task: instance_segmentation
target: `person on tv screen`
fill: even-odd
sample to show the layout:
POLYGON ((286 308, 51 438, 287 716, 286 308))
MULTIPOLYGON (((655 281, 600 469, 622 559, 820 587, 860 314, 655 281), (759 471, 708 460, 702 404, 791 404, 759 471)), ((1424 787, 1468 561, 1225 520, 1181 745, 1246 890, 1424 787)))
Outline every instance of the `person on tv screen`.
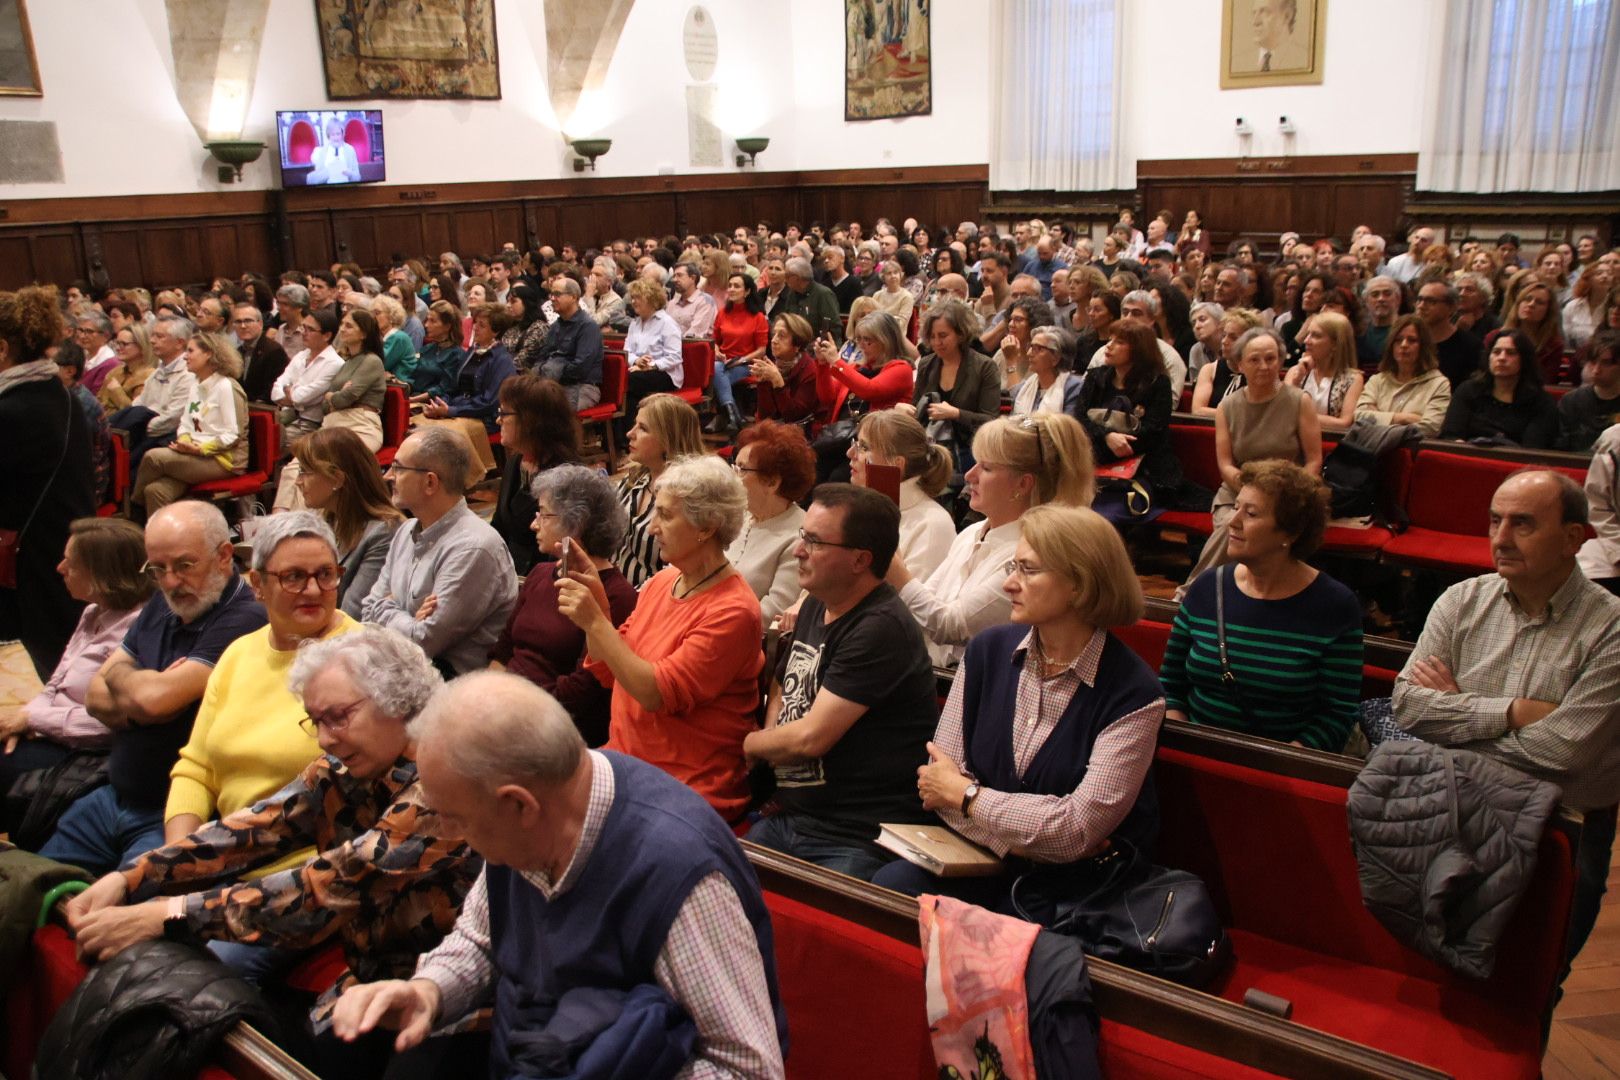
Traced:
POLYGON ((335 115, 327 120, 325 127, 326 141, 311 153, 312 168, 306 178, 308 185, 358 182, 361 176, 355 149, 344 140, 344 122, 335 115))

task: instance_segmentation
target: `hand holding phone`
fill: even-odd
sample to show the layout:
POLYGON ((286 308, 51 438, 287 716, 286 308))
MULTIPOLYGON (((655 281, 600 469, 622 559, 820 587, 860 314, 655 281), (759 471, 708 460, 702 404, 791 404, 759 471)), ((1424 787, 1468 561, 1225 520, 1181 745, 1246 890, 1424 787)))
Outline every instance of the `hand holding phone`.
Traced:
POLYGON ((562 541, 559 559, 559 577, 566 577, 573 568, 573 542, 571 537, 564 537, 562 541))

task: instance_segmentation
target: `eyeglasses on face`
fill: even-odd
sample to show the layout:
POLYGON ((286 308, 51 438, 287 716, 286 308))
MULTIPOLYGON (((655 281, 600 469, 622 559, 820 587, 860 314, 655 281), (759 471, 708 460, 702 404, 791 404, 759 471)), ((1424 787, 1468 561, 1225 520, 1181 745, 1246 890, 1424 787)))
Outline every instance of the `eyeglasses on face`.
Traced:
POLYGON ((317 736, 320 728, 324 727, 333 732, 341 732, 348 727, 354 716, 365 703, 365 699, 360 699, 348 705, 321 715, 307 714, 299 720, 300 727, 310 736, 317 736))
POLYGON ((432 473, 433 469, 411 466, 403 463, 397 459, 389 465, 386 471, 391 472, 405 472, 432 473))
POLYGON ((305 590, 309 581, 313 578, 322 592, 328 592, 336 589, 341 579, 341 571, 339 567, 330 564, 320 568, 312 573, 302 569, 293 569, 279 572, 264 571, 265 576, 275 579, 286 592, 299 593, 305 590))
POLYGON ((822 539, 801 529, 797 530, 800 541, 813 552, 821 548, 828 547, 839 548, 851 550, 866 550, 860 546, 822 539))
POLYGON ((1016 575, 1025 580, 1049 572, 1046 568, 1021 560, 1013 559, 1003 563, 1003 572, 1010 577, 1016 575))
POLYGON ((203 564, 201 560, 183 558, 178 560, 171 565, 149 562, 144 563, 141 568, 141 572, 154 583, 159 582, 167 575, 172 574, 177 577, 187 577, 203 564))

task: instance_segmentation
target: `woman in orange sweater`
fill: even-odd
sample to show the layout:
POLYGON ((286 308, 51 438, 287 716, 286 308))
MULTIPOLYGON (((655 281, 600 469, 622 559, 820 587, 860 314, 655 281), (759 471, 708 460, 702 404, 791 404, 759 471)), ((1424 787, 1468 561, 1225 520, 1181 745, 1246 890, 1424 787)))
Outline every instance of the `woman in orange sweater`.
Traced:
POLYGON ((738 823, 750 801, 742 739, 757 727, 762 631, 759 603, 748 583, 731 565, 724 552, 741 530, 748 497, 733 468, 715 456, 694 456, 671 463, 656 483, 654 516, 648 530, 657 540, 665 567, 643 585, 635 612, 616 629, 609 616, 609 605, 594 567, 581 556, 569 560, 566 577, 558 580, 558 609, 585 633, 589 659, 585 668, 612 691, 608 748, 657 765, 702 795, 728 823, 738 823))

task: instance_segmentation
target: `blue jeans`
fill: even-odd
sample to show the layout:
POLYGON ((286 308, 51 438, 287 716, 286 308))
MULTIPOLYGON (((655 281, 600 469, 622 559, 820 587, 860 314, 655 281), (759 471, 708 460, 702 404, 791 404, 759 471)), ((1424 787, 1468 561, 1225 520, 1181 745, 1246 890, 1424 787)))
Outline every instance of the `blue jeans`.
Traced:
POLYGON ((714 367, 714 376, 711 384, 715 401, 719 406, 727 406, 735 404, 734 388, 752 375, 750 365, 741 364, 728 368, 724 361, 716 360, 714 367))
POLYGON ((989 877, 964 877, 942 878, 906 860, 898 858, 882 868, 872 879, 872 884, 911 896, 927 894, 944 895, 1002 914, 1013 915, 1010 900, 1014 876, 1005 874, 989 877))
POLYGON ((894 857, 874 844, 858 844, 835 841, 805 834, 795 823, 796 815, 777 814, 762 819, 752 827, 746 837, 750 841, 830 870, 867 881, 894 857))
POLYGON ((138 856, 163 845, 164 837, 162 809, 129 808, 123 804, 111 785, 106 785, 77 800, 63 815, 54 834, 42 847, 39 854, 57 861, 77 866, 96 876, 127 866, 138 856))
POLYGON ((274 946, 215 940, 208 942, 207 949, 239 977, 257 986, 265 986, 278 978, 304 956, 304 951, 274 946))

